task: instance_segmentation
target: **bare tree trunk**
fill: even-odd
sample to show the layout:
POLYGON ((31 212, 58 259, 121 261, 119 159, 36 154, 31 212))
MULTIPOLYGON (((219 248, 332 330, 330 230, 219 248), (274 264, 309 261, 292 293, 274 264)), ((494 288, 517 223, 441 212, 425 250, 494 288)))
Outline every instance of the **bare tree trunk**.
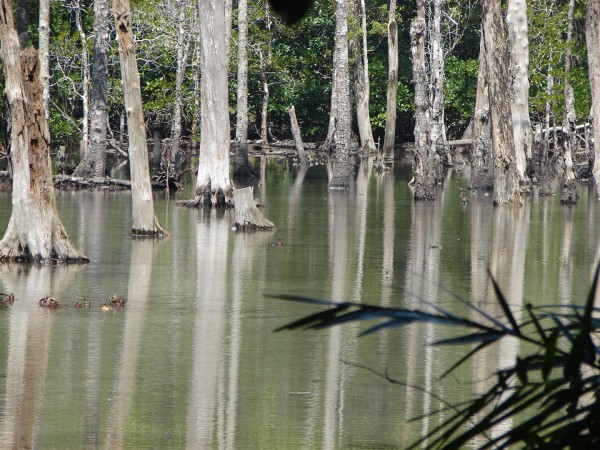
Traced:
POLYGON ((82 124, 82 154, 84 155, 88 152, 89 136, 89 88, 90 84, 89 61, 89 57, 87 49, 87 38, 82 26, 81 11, 80 0, 74 0, 75 18, 76 27, 79 33, 82 48, 81 53, 82 77, 82 107, 83 111, 82 124))
POLYGON ((479 63, 477 83, 477 92, 475 109, 473 121, 473 131, 472 138, 474 139, 472 160, 471 181, 471 188, 477 190, 489 190, 493 189, 493 156, 491 146, 491 130, 489 93, 487 79, 487 70, 485 52, 485 46, 482 33, 480 44, 479 63))
POLYGON ((494 203, 498 205, 511 204, 520 206, 520 192, 518 174, 516 168, 510 97, 509 58, 500 5, 497 0, 481 0, 482 6, 482 17, 489 91, 490 107, 492 146, 494 157, 494 203))
POLYGON ((17 0, 16 9, 16 31, 18 35, 19 44, 19 48, 23 50, 27 47, 28 37, 29 16, 30 6, 30 0, 17 0))
POLYGON ((301 167, 309 167, 309 160, 304 148, 303 142, 302 141, 300 128, 298 124, 294 105, 289 110, 289 114, 290 118, 291 128, 299 161, 301 167))
POLYGON ((526 181, 526 158, 532 159, 533 131, 529 114, 529 49, 527 7, 526 0, 508 0, 506 21, 508 29, 508 43, 510 54, 510 71, 512 82, 512 103, 511 107, 514 139, 516 168, 520 181, 526 181))
POLYGON ((393 161, 394 157, 395 136, 396 130, 397 102, 398 66, 398 35, 396 16, 396 0, 390 0, 388 28, 388 78, 387 93, 386 122, 383 149, 384 159, 393 161))
POLYGON ((598 197, 600 198, 600 0, 588 0, 586 16, 586 41, 588 53, 588 57, 589 75, 592 99, 591 115, 592 119, 592 133, 594 145, 594 163, 592 172, 596 185, 598 197))
POLYGON ((52 176, 49 149, 50 136, 45 116, 41 110, 42 102, 42 89, 37 51, 33 49, 26 49, 20 58, 19 42, 13 21, 12 5, 10 0, 0 0, 0 42, 5 80, 5 92, 10 108, 11 126, 11 160, 13 171, 12 202, 12 211, 6 232, 0 244, 0 261, 28 261, 49 263, 70 262, 89 262, 87 258, 73 246, 69 239, 58 214, 52 176))
POLYGON ((370 93, 369 72, 367 48, 367 36, 365 0, 354 0, 354 11, 355 15, 361 24, 361 35, 353 38, 350 43, 350 47, 353 55, 354 83, 355 100, 357 119, 362 152, 364 156, 367 156, 376 149, 371 127, 369 109, 370 93))
POLYGON ((351 123, 350 90, 348 44, 348 0, 336 0, 336 7, 335 16, 336 20, 334 70, 334 90, 332 94, 332 102, 335 98, 336 117, 333 135, 333 172, 329 184, 329 189, 348 189, 352 170, 351 164, 350 145, 351 123))
POLYGON ((415 127, 414 131, 415 143, 414 180, 414 200, 435 200, 435 194, 434 187, 435 183, 435 158, 430 141, 431 132, 430 111, 429 107, 425 49, 426 33, 425 0, 417 0, 417 17, 412 21, 410 30, 412 63, 413 67, 413 78, 415 89, 415 127))
POLYGON ((152 139, 153 146, 152 147, 152 154, 151 158, 152 164, 152 170, 154 174, 161 170, 161 162, 163 150, 162 139, 161 124, 157 123, 155 127, 151 127, 152 139))
POLYGON ((175 170, 179 172, 180 164, 180 148, 182 128, 182 107, 183 103, 182 94, 182 89, 189 50, 189 40, 186 40, 186 26, 185 28, 186 16, 187 0, 179 0, 178 5, 179 9, 178 22, 177 61, 177 65, 175 83, 175 94, 173 116, 171 135, 171 154, 167 164, 170 164, 173 160, 175 164, 175 170))
POLYGON ((231 47, 232 22, 233 16, 233 0, 224 0, 225 4, 224 17, 225 15, 225 39, 226 53, 227 65, 229 66, 231 47))
POLYGON ((107 83, 109 36, 109 9, 108 0, 94 0, 94 42, 92 72, 91 99, 90 130, 90 142, 86 153, 72 175, 80 177, 104 177, 106 169, 107 127, 107 83))
POLYGON ((568 7, 568 18, 566 51, 565 58, 565 114, 563 122, 563 127, 565 131, 564 142, 564 162, 563 185, 561 199, 561 203, 566 204, 576 204, 578 197, 575 180, 575 175, 573 167, 573 152, 576 152, 577 143, 575 131, 576 120, 574 91, 569 79, 571 70, 571 47, 573 43, 574 6, 575 0, 569 0, 568 7))
POLYGON ((40 76, 42 84, 42 109, 47 121, 49 117, 50 79, 49 68, 49 45, 50 23, 50 0, 40 0, 39 5, 39 46, 40 68, 40 76))
POLYGON ((238 49, 237 98, 236 145, 234 159, 234 175, 242 178, 246 178, 254 175, 248 160, 248 58, 247 54, 248 40, 248 7, 247 0, 238 0, 238 49))
POLYGON ((188 202, 187 206, 196 206, 202 204, 208 206, 233 206, 233 184, 229 175, 229 132, 230 128, 229 119, 225 31, 224 4, 222 0, 199 0, 201 47, 201 128, 200 159, 196 187, 195 198, 188 202))
POLYGON ((268 108, 270 95, 267 74, 267 70, 272 60, 272 37, 271 33, 272 21, 270 14, 269 4, 265 3, 265 20, 266 26, 269 36, 269 44, 267 48, 267 54, 263 55, 263 50, 259 48, 258 51, 260 74, 260 78, 263 92, 263 98, 261 110, 261 121, 260 134, 263 145, 268 145, 269 140, 268 119, 268 108))
POLYGON ((133 39, 129 0, 113 0, 113 11, 118 40, 122 82, 127 120, 130 171, 132 186, 132 235, 137 236, 160 237, 168 234, 160 225, 154 211, 152 191, 149 172, 147 140, 143 114, 139 76, 133 39))
POLYGON ((442 32, 442 18, 445 10, 446 0, 433 0, 433 20, 429 23, 430 37, 430 58, 431 80, 429 84, 431 116, 430 143, 432 147, 431 153, 435 159, 435 178, 437 182, 441 182, 443 178, 443 171, 442 162, 448 165, 452 165, 452 160, 446 140, 444 112, 444 83, 445 79, 444 64, 444 54, 442 32))

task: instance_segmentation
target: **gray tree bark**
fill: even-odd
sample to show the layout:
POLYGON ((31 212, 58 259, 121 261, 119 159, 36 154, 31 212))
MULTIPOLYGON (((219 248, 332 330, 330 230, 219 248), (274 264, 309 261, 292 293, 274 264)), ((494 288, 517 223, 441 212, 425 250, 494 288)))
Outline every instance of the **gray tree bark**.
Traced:
POLYGON ((427 77, 425 47, 426 35, 425 0, 417 0, 417 17, 412 21, 410 30, 413 71, 413 80, 415 88, 415 126, 414 130, 415 144, 415 158, 413 167, 414 175, 414 200, 435 200, 435 157, 430 140, 431 134, 431 123, 428 94, 428 81, 427 77))
POLYGON ((596 185, 598 197, 600 198, 600 0, 588 0, 586 15, 586 41, 588 53, 588 58, 589 76, 592 98, 592 105, 591 109, 594 156, 594 163, 592 172, 596 185))
POLYGON ((529 49, 527 7, 526 0, 508 0, 506 20, 508 29, 508 45, 510 53, 510 66, 512 101, 511 108, 515 149, 515 158, 517 171, 520 181, 526 181, 526 158, 532 159, 533 132, 529 112, 529 49))
POLYGON ((571 47, 573 43, 574 7, 575 0, 569 0, 568 7, 568 17, 565 58, 565 115, 563 121, 563 126, 565 133, 563 143, 564 170, 563 177, 563 187, 561 197, 561 203, 566 204, 576 204, 578 197, 576 187, 573 160, 573 154, 576 150, 577 144, 575 129, 576 124, 575 103, 574 91, 569 79, 571 70, 571 47))
POLYGON ((474 140, 473 149, 471 177, 471 188, 477 190, 489 190, 493 189, 493 155, 491 147, 491 130, 490 111, 489 92, 487 80, 487 70, 484 39, 482 33, 480 44, 479 63, 477 83, 477 91, 472 133, 470 137, 474 140))
POLYGON ((130 7, 129 0, 113 0, 113 11, 117 33, 123 92, 127 121, 130 171, 132 186, 132 232, 133 236, 150 237, 161 237, 167 234, 159 223, 154 211, 152 191, 149 172, 147 140, 142 107, 140 81, 133 39, 130 7))
POLYGON ((308 156, 305 151, 301 136, 301 131, 297 119, 294 105, 289 110, 291 128, 299 161, 301 167, 309 167, 309 161, 308 156))
POLYGON ((47 123, 42 110, 42 88, 39 70, 39 58, 36 50, 28 49, 21 54, 10 0, 0 0, 0 42, 5 80, 5 92, 10 109, 11 125, 11 160, 13 171, 12 202, 12 213, 4 236, 0 243, 0 261, 25 261, 49 263, 72 262, 89 262, 87 258, 72 245, 58 214, 52 176, 49 148, 50 137, 47 123))
POLYGON ((430 40, 430 69, 431 73, 430 78, 429 88, 431 115, 430 144, 434 155, 435 167, 434 166, 436 182, 441 182, 443 178, 443 173, 442 161, 451 166, 452 159, 449 153, 449 148, 446 141, 444 106, 444 86, 445 78, 444 53, 442 31, 442 19, 446 5, 446 0, 433 0, 433 17, 429 24, 430 40))
POLYGON ((494 204, 499 205, 520 205, 520 191, 518 174, 516 167, 514 139, 510 98, 511 87, 509 75, 509 57, 500 4, 497 0, 481 0, 482 8, 482 22, 488 78, 489 97, 494 100, 490 102, 491 134, 494 159, 494 204))
POLYGON ((238 46, 237 99, 236 132, 236 145, 234 159, 234 175, 242 178, 246 178, 254 175, 248 160, 248 57, 247 53, 248 43, 248 5, 247 0, 238 0, 238 46))
POLYGON ((83 29, 81 14, 81 6, 79 0, 74 0, 75 18, 76 26, 79 33, 82 48, 81 53, 82 77, 82 107, 83 111, 82 124, 82 143, 81 148, 83 157, 87 153, 89 141, 89 98, 90 82, 89 57, 87 47, 87 37, 83 29))
POLYGON ((40 0, 39 5, 39 43, 38 48, 40 60, 40 76, 42 84, 42 108, 47 121, 49 118, 50 81, 49 64, 49 45, 50 23, 50 0, 40 0))
POLYGON ((396 101, 397 97, 398 71, 398 36, 396 16, 396 0, 390 0, 388 28, 388 78, 387 93, 386 122, 383 149, 384 159, 393 161, 394 155, 397 109, 396 101))
POLYGON ((108 0, 94 0, 94 41, 91 84, 90 138, 88 149, 84 156, 72 175, 80 177, 104 177, 106 170, 107 126, 107 84, 109 37, 109 9, 108 0))
POLYGON ((177 61, 175 84, 175 94, 171 135, 171 144, 169 164, 174 161, 176 171, 179 171, 180 165, 180 149, 182 129, 182 109, 183 103, 182 90, 189 51, 189 40, 186 39, 186 16, 187 0, 178 0, 178 6, 179 10, 178 19, 177 61))
POLYGON ((195 198, 186 203, 190 206, 196 206, 202 204, 208 206, 233 206, 233 185, 229 173, 229 132, 230 128, 229 119, 226 51, 224 5, 223 0, 199 0, 199 11, 201 43, 201 128, 200 159, 196 187, 195 198))
POLYGON ((348 40, 348 0, 336 0, 336 9, 335 13, 336 27, 335 35, 334 78, 332 96, 332 105, 335 98, 335 105, 336 115, 332 141, 333 151, 332 157, 333 161, 332 174, 329 184, 329 189, 348 189, 352 170, 350 150, 351 119, 350 92, 348 40))
POLYGON ((16 17, 16 31, 18 35, 19 44, 19 48, 23 50, 27 47, 28 37, 29 14, 30 8, 30 0, 17 0, 16 5, 15 11, 16 17))
POLYGON ((354 0, 354 12, 361 25, 361 34, 353 38, 350 43, 353 56, 354 87, 357 121, 359 132, 362 154, 367 157, 371 152, 375 150, 375 144, 372 132, 369 109, 370 95, 369 69, 367 49, 367 38, 366 11, 365 0, 354 0))

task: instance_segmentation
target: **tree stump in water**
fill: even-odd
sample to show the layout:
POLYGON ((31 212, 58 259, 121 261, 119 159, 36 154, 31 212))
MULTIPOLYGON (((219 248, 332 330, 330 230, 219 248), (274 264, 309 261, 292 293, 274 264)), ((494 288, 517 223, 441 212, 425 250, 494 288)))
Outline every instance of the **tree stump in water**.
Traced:
POLYGON ((251 231, 256 230, 273 231, 276 229, 273 223, 266 219, 258 209, 256 206, 253 195, 253 187, 247 187, 242 189, 235 189, 233 193, 235 208, 235 219, 234 228, 238 231, 251 231))

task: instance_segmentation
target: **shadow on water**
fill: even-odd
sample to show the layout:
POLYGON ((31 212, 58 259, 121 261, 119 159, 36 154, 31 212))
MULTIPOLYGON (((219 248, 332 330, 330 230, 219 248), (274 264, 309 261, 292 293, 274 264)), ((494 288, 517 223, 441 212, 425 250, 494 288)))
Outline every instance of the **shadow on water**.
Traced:
MULTIPOLYGON (((524 301, 571 303, 583 298, 597 254, 600 220, 594 194, 582 189, 578 206, 561 207, 557 198, 530 198, 520 210, 493 208, 490 196, 471 193, 468 206, 461 203, 463 181, 451 173, 434 203, 413 203, 407 168, 376 176, 365 160, 350 191, 328 191, 325 165, 304 170, 262 160, 256 163, 264 168, 255 188, 264 215, 277 225, 276 233, 236 233, 231 230, 233 211, 175 207, 177 197, 188 198, 194 184, 167 200, 156 192, 156 213, 172 235, 158 242, 129 238, 131 198, 126 192, 61 192, 58 198, 59 210, 72 239, 92 260, 86 267, 33 267, 0 265, 0 292, 13 292, 17 299, 13 307, 0 309, 0 443, 10 448, 282 448, 402 448, 433 428, 436 417, 408 423, 408 419, 460 402, 485 389, 489 374, 514 358, 521 350, 513 343, 504 343, 460 368, 452 377, 439 377, 464 354, 461 348, 434 349, 426 343, 452 336, 453 331, 427 326, 385 331, 358 339, 362 324, 333 328, 324 332, 271 334, 274 329, 306 313, 302 306, 272 300, 265 295, 286 293, 391 306, 427 308, 422 299, 461 315, 466 309, 448 291, 474 300, 491 315, 501 315, 494 303, 486 269, 490 268, 518 312, 524 301), (114 293, 126 297, 126 309, 103 311, 99 308, 114 293), (402 382, 429 390, 435 396, 384 381, 363 366, 402 382), (39 307, 36 301, 47 294, 57 298, 62 306, 53 312, 39 307), (74 302, 91 301, 93 308, 74 309, 74 302)), ((10 214, 10 195, 0 192, 0 225, 5 226, 10 214)))

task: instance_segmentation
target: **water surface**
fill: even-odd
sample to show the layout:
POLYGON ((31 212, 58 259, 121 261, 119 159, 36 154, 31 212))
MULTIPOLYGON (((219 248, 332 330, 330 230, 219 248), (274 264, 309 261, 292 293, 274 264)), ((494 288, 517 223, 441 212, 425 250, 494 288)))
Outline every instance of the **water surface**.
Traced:
MULTIPOLYGON (((465 316, 473 314, 450 293, 471 299, 491 314, 501 317, 486 273, 489 266, 518 312, 524 303, 581 303, 589 285, 594 261, 598 260, 599 212, 594 193, 582 184, 578 205, 564 208, 556 197, 526 199, 521 209, 494 208, 488 195, 473 196, 469 205, 460 204, 466 182, 453 173, 433 203, 413 203, 406 169, 376 177, 366 166, 349 192, 328 192, 326 169, 314 166, 306 174, 275 164, 269 167, 255 190, 265 216, 276 224, 277 232, 240 234, 232 231, 233 210, 188 209, 174 205, 176 198, 189 198, 192 188, 168 200, 156 192, 157 215, 171 236, 161 241, 130 239, 131 200, 128 192, 59 192, 58 201, 61 216, 73 241, 92 260, 89 265, 61 267, 0 265, 0 290, 16 294, 14 307, 0 311, 0 448, 185 448, 296 449, 403 448, 439 423, 449 413, 408 421, 472 397, 490 384, 490 372, 509 363, 521 349, 512 341, 472 360, 441 381, 440 376, 466 352, 461 347, 433 347, 426 344, 461 332, 433 326, 413 326, 357 338, 364 326, 352 325, 321 331, 272 333, 274 329, 315 310, 311 307, 268 298, 267 294, 290 293, 337 300, 361 301, 379 305, 429 309, 433 304, 465 316), (114 293, 128 299, 125 310, 103 311, 98 307, 114 293), (62 307, 52 312, 38 307, 38 299, 48 294, 58 299, 62 307), (95 307, 76 310, 73 303, 87 299, 95 307), (272 246, 280 238, 284 246, 272 246)), ((4 230, 10 214, 10 194, 0 193, 0 228, 4 230)))

